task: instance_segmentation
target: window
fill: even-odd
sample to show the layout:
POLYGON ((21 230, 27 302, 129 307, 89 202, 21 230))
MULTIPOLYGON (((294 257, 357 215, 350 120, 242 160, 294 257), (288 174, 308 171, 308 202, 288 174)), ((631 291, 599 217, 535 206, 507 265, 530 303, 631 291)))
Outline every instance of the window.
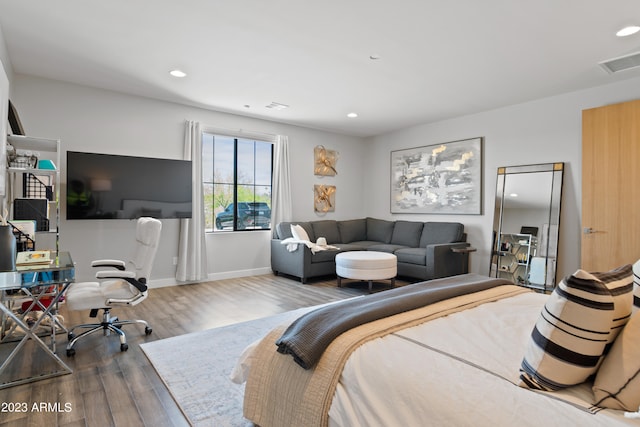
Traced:
POLYGON ((219 135, 205 132, 203 136, 203 174, 205 225, 208 232, 212 232, 266 229, 271 228, 271 202, 273 146, 271 142, 230 136, 219 135))

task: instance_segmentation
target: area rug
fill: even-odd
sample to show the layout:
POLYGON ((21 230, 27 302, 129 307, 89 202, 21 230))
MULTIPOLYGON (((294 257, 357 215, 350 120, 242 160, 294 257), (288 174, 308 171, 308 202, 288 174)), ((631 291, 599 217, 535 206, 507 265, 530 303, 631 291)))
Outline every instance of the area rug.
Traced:
POLYGON ((245 427, 254 425, 242 416, 244 386, 233 383, 229 378, 238 358, 246 346, 261 338, 271 329, 285 322, 291 321, 318 306, 303 308, 269 317, 141 344, 142 349, 191 424, 195 426, 245 427))

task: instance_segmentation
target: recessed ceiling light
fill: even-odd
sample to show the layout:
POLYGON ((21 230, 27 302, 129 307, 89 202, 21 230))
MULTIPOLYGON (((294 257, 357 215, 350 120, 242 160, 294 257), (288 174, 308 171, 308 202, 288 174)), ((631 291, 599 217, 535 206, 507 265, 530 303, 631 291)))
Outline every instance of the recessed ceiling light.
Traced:
POLYGON ((170 74, 175 77, 182 78, 186 76, 187 74, 184 72, 178 69, 176 69, 171 71, 170 70, 170 74))
POLYGON ((635 34, 636 33, 640 30, 640 26, 628 26, 623 28, 616 33, 616 36, 620 37, 624 37, 635 34))
POLYGON ((518 197, 518 194, 516 193, 512 193, 508 195, 511 197, 515 197, 514 198, 518 197))
POLYGON ((350 112, 352 113, 349 113, 348 112, 347 117, 351 118, 355 118, 358 117, 358 114, 354 112, 350 112))

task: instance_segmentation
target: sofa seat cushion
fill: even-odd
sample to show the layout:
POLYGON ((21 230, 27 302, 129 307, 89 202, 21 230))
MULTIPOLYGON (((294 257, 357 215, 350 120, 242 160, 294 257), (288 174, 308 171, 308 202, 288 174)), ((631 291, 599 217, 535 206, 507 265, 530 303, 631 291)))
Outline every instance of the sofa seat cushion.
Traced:
POLYGON ((426 248, 405 248, 399 249, 394 253, 397 257, 398 263, 402 263, 419 265, 426 266, 426 248))
POLYGON ((340 234, 336 220, 321 220, 319 221, 312 221, 311 225, 313 229, 313 233, 316 239, 322 237, 326 239, 327 244, 331 245, 335 243, 340 243, 341 239, 340 234))
POLYGON ((392 235, 391 242, 389 243, 411 247, 419 247, 422 232, 424 223, 420 222, 398 220, 395 224, 392 235))
POLYGON ((391 244, 375 244, 368 247, 367 250, 372 251, 385 252, 394 254, 397 250, 407 248, 407 246, 391 244))
POLYGON ((342 251, 360 251, 367 250, 367 249, 371 244, 375 244, 377 242, 354 242, 350 243, 339 243, 332 245, 337 247, 342 251))
POLYGON ((335 245, 341 248, 345 247, 345 246, 350 248, 344 250, 367 250, 370 246, 374 245, 378 245, 381 243, 374 241, 365 240, 361 241, 355 241, 348 244, 341 244, 335 245), (353 249, 350 247, 357 247, 360 249, 353 249))

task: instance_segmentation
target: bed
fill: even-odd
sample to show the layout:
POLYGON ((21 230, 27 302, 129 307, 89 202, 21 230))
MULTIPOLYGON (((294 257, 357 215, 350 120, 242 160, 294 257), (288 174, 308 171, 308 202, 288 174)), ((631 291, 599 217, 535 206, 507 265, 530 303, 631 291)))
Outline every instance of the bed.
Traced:
MULTIPOLYGON (((259 426, 345 426, 474 425, 509 426, 513 425, 550 426, 640 426, 640 419, 634 419, 632 413, 594 406, 593 384, 588 381, 553 392, 523 388, 520 376, 520 367, 535 325, 551 297, 502 281, 471 274, 429 282, 448 285, 459 281, 491 283, 480 290, 434 301, 427 305, 364 323, 336 336, 317 359, 307 366, 287 352, 278 353, 275 343, 280 341, 294 325, 282 325, 248 348, 239 363, 249 366, 245 387, 244 416, 259 426)), ((311 322, 304 329, 314 329, 311 322)))

